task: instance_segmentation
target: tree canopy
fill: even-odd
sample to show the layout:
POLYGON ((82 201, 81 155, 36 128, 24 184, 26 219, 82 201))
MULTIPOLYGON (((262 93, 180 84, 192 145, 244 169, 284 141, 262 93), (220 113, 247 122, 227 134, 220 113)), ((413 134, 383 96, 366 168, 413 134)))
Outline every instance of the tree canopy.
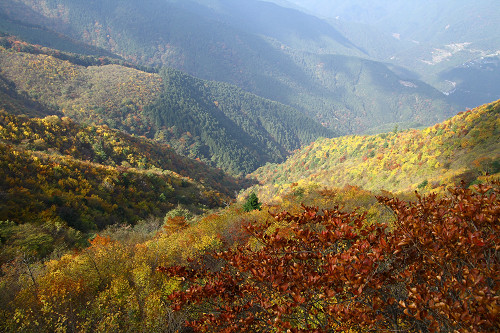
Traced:
POLYGON ((252 192, 247 199, 243 207, 246 212, 250 212, 250 211, 258 209, 259 211, 261 208, 261 204, 256 194, 252 192))
POLYGON ((261 221, 248 225, 245 229, 256 238, 246 246, 213 254, 218 261, 208 269, 195 262, 190 266, 158 267, 170 277, 181 277, 185 287, 169 296, 175 309, 193 313, 189 326, 201 332, 263 332, 267 331, 288 332, 374 331, 423 332, 485 332, 498 330, 500 308, 499 252, 500 211, 498 181, 494 186, 479 185, 473 190, 462 188, 451 189, 449 195, 439 199, 437 195, 417 196, 417 202, 406 202, 395 198, 379 197, 379 202, 393 211, 395 219, 390 223, 366 223, 366 214, 342 211, 338 208, 320 211, 315 207, 304 207, 303 212, 295 214, 284 212, 274 216, 274 221, 261 221))

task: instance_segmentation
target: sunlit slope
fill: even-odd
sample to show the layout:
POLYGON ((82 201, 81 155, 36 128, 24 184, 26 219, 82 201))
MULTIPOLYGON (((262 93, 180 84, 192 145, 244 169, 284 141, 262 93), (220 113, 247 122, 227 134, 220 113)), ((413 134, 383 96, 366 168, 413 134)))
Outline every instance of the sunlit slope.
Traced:
POLYGON ((44 116, 56 113, 55 112, 46 107, 35 102, 29 98, 18 93, 16 90, 15 84, 11 81, 0 75, 0 109, 8 109, 11 114, 23 114, 33 116, 44 116))
POLYGON ((58 155, 66 155, 76 159, 115 167, 145 169, 168 170, 181 176, 193 179, 230 196, 239 188, 237 180, 225 174, 219 169, 212 168, 203 163, 177 154, 171 147, 143 138, 131 136, 119 131, 113 130, 106 126, 83 126, 76 123, 67 118, 60 118, 56 116, 50 116, 42 119, 13 116, 0 111, 0 140, 7 144, 14 145, 22 149, 41 152, 48 152, 58 155))
MULTIPOLYGON (((198 79, 176 70, 164 69, 157 73, 146 72, 112 59, 68 54, 18 41, 10 38, 4 38, 5 47, 0 47, 0 76, 11 85, 12 92, 44 106, 53 112, 57 111, 77 121, 88 124, 102 124, 134 134, 148 137, 171 145, 178 153, 200 160, 234 174, 248 173, 268 162, 281 162, 292 151, 320 137, 333 137, 334 133, 292 107, 259 97, 229 84, 198 79)), ((23 113, 20 108, 6 107, 14 113, 23 113)), ((40 113, 26 109, 26 114, 38 116, 40 113)))
POLYGON ((0 208, 0 220, 10 220, 20 223, 44 223, 50 220, 61 221, 78 230, 85 231, 116 223, 132 223, 152 215, 163 217, 165 213, 180 203, 196 207, 214 207, 223 205, 241 187, 236 180, 224 175, 222 171, 213 169, 201 163, 179 156, 170 148, 144 139, 134 138, 106 127, 82 127, 68 119, 51 116, 41 119, 32 119, 0 113, 0 153, 2 157, 0 167, 0 193, 2 197, 0 208))
POLYGON ((3 76, 14 83, 18 91, 24 93, 29 97, 48 106, 53 106, 61 110, 65 115, 70 116, 76 120, 102 122, 102 118, 109 117, 122 124, 123 129, 129 129, 143 126, 142 122, 134 118, 140 109, 154 100, 162 92, 161 78, 157 75, 114 64, 99 66, 83 66, 75 64, 74 61, 62 60, 48 54, 39 54, 36 49, 29 52, 17 51, 15 43, 12 48, 7 48, 0 47, 0 71, 3 76), (101 115, 105 112, 106 116, 101 115))
POLYGON ((436 189, 463 180, 468 184, 479 178, 500 173, 500 100, 459 114, 451 119, 424 130, 409 130, 401 132, 394 132, 370 136, 348 136, 332 139, 321 139, 298 151, 283 164, 269 164, 259 169, 252 175, 258 179, 262 185, 259 191, 269 196, 289 189, 291 184, 304 185, 308 183, 337 187, 341 187, 347 184, 360 186, 366 189, 375 190, 383 189, 397 192, 417 189, 424 190, 436 189))

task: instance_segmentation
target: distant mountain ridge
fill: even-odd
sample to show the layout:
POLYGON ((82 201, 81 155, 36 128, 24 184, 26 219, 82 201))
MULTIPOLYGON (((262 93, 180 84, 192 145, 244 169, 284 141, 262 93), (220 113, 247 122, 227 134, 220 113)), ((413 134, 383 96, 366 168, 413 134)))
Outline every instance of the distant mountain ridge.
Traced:
MULTIPOLYGON (((463 42, 471 39, 476 40, 491 36, 498 36, 494 19, 500 12, 500 8, 495 0, 480 0, 473 2, 465 0, 424 0, 416 2, 401 0, 375 0, 368 2, 360 0, 343 1, 339 0, 288 0, 289 3, 305 9, 321 17, 336 18, 346 21, 367 24, 384 30, 389 33, 398 33, 401 38, 420 42, 439 43, 450 43, 463 42)), ((267 0, 273 2, 281 2, 279 1, 267 0)))
MULTIPOLYGON (((365 61, 358 57, 366 57, 363 50, 326 22, 310 15, 264 2, 249 0, 237 4, 228 0, 170 1, 154 1, 140 4, 131 0, 123 1, 109 0, 94 2, 31 0, 17 1, 7 0, 2 7, 4 15, 17 17, 18 21, 30 21, 117 54, 130 61, 145 65, 164 65, 176 68, 203 79, 227 82, 260 96, 291 106, 340 134, 356 133, 384 125, 385 119, 393 116, 389 123, 414 123, 422 110, 417 100, 430 100, 426 107, 440 122, 460 109, 448 102, 446 97, 422 82, 417 83, 418 89, 391 91, 387 89, 387 76, 395 83, 408 78, 398 76, 383 64, 365 61), (333 72, 323 70, 324 57, 348 75, 339 77, 333 72), (334 55, 347 55, 349 65, 334 55), (361 71, 349 72, 349 66, 357 67, 361 71), (371 77, 368 81, 357 81, 360 77, 371 77), (374 89, 364 89, 367 83, 374 89), (357 122, 361 118, 368 118, 365 122, 357 122), (15 10, 16 6, 27 11, 15 10)), ((435 120, 422 115, 428 126, 435 120)), ((7 33, 11 26, 4 21, 7 33)))
MULTIPOLYGON (((409 77, 419 78, 444 92, 455 95, 450 97, 461 106, 470 108, 500 98, 500 89, 497 83, 488 88, 486 94, 469 87, 489 79, 489 74, 479 69, 469 69, 470 73, 455 80, 449 73, 458 71, 465 63, 476 62, 488 57, 500 58, 500 34, 497 28, 497 19, 500 15, 500 6, 497 0, 464 1, 438 0, 409 1, 401 0, 394 1, 384 0, 364 1, 354 0, 350 1, 328 0, 295 0, 285 1, 267 0, 287 6, 298 8, 323 18, 355 44, 366 52, 371 58, 403 67, 408 71, 409 77)), ((499 70, 497 65, 495 71, 499 70)))

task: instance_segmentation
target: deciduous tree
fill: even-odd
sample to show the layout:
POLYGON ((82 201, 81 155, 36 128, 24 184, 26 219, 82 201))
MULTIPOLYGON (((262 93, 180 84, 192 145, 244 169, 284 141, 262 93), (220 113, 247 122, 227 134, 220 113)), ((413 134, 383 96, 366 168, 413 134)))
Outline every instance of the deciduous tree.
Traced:
POLYGON ((195 265, 188 267, 175 266, 157 268, 172 277, 181 277, 187 288, 170 295, 175 310, 188 309, 194 315, 189 325, 199 331, 222 332, 331 332, 335 331, 462 332, 491 332, 500 330, 499 313, 500 309, 499 250, 500 212, 499 187, 497 183, 489 186, 481 185, 472 190, 461 188, 451 189, 449 195, 442 198, 432 195, 421 197, 415 202, 406 202, 393 198, 381 197, 377 199, 393 211, 395 219, 391 227, 387 224, 367 224, 363 214, 343 212, 338 208, 320 211, 314 207, 306 207, 299 214, 279 213, 273 221, 252 224, 246 227, 258 242, 216 254, 221 263, 216 269, 208 270, 195 265), (285 227, 275 228, 276 223, 285 227))

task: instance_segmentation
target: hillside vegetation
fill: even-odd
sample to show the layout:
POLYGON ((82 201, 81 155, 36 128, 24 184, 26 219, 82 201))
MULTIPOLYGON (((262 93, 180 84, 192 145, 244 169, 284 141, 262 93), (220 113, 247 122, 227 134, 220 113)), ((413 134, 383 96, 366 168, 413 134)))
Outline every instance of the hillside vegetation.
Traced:
POLYGON ((22 114, 37 117, 41 117, 53 114, 57 114, 62 115, 62 114, 43 105, 34 101, 25 94, 19 93, 16 89, 15 84, 11 81, 0 75, 0 109, 9 110, 10 113, 18 115, 22 114))
POLYGON ((36 119, 10 115, 2 112, 0 118, 0 138, 3 143, 11 144, 30 151, 48 152, 59 155, 71 156, 76 159, 117 167, 141 169, 155 169, 170 170, 184 177, 189 177, 212 187, 223 193, 230 195, 237 189, 236 180, 226 175, 220 170, 209 167, 202 163, 179 155, 170 147, 142 138, 134 137, 112 129, 106 126, 82 126, 65 117, 49 116, 42 119, 36 119))
MULTIPOLYGON (((228 0, 206 1, 151 1, 140 4, 134 1, 104 0, 93 4, 74 1, 25 0, 21 1, 7 0, 2 8, 7 21, 5 31, 14 34, 17 30, 8 28, 15 17, 17 24, 42 26, 119 55, 135 64, 172 67, 203 79, 220 81, 236 85, 249 92, 290 106, 341 134, 353 134, 394 122, 405 124, 418 122, 428 126, 443 120, 460 109, 448 101, 443 94, 421 81, 398 75, 384 63, 365 60, 364 52, 326 22, 309 15, 261 1, 246 1, 236 4, 228 0)), ((25 39, 30 35, 28 28, 21 37, 25 39)))
POLYGON ((283 191, 303 191, 302 187, 308 184, 316 184, 320 186, 342 187, 346 185, 356 185, 369 190, 385 190, 398 192, 415 190, 434 190, 465 180, 468 185, 480 176, 494 175, 500 173, 500 100, 462 113, 444 122, 423 130, 407 130, 368 136, 348 136, 331 139, 321 139, 298 151, 281 164, 268 164, 252 174, 262 185, 259 189, 260 194, 267 198, 283 191))
MULTIPOLYGON (((229 84, 200 80, 172 69, 161 69, 160 74, 141 71, 128 64, 112 59, 73 55, 31 45, 4 36, 4 48, 0 46, 0 75, 9 85, 9 92, 20 96, 34 104, 42 104, 54 113, 58 112, 86 124, 105 124, 112 128, 155 139, 160 142, 170 144, 178 153, 200 160, 234 174, 248 173, 267 162, 281 162, 290 152, 320 137, 331 137, 335 134, 291 107, 255 96, 229 84)), ((38 116, 38 111, 27 108, 24 113, 38 116)))
POLYGON ((41 119, 32 119, 0 113, 0 193, 2 200, 0 207, 0 219, 2 226, 0 261, 5 261, 13 257, 19 248, 26 253, 41 257, 48 255, 59 245, 73 247, 79 242, 84 245, 86 233, 97 231, 116 223, 134 224, 140 220, 152 217, 163 218, 166 213, 180 204, 196 213, 229 203, 234 195, 244 184, 227 176, 220 170, 213 169, 202 163, 177 155, 172 149, 144 139, 135 138, 105 127, 83 127, 66 118, 51 116, 41 119))
POLYGON ((249 224, 243 228, 253 236, 250 244, 210 254, 205 261, 200 260, 194 264, 159 267, 158 271, 180 283, 180 290, 169 295, 173 310, 187 317, 186 325, 198 332, 257 332, 278 331, 323 333, 353 331, 452 332, 494 332, 499 325, 498 274, 500 267, 498 257, 490 254, 497 251, 500 228, 500 208, 497 184, 477 186, 473 189, 450 188, 450 193, 440 198, 432 195, 426 197, 418 196, 416 202, 408 202, 395 198, 377 197, 378 201, 394 214, 393 223, 381 222, 370 224, 366 219, 366 214, 356 211, 344 211, 338 206, 328 210, 304 206, 301 213, 280 212, 270 219, 249 224))
POLYGON ((456 188, 440 198, 434 196, 413 198, 413 202, 390 197, 374 197, 373 193, 354 187, 337 190, 312 190, 300 196, 286 195, 277 206, 262 205, 262 209, 245 212, 241 203, 196 219, 180 215, 166 217, 163 228, 149 222, 133 226, 113 226, 95 237, 85 249, 41 262, 20 255, 3 266, 0 280, 0 328, 7 332, 29 331, 50 332, 72 328, 81 332, 141 331, 174 332, 194 327, 200 332, 233 331, 266 331, 271 327, 326 332, 333 326, 347 330, 396 329, 411 332, 402 327, 451 328, 460 332, 484 332, 498 326, 498 283, 494 282, 499 270, 498 258, 489 255, 498 243, 499 192, 498 183, 474 189, 456 188), (300 206, 302 200, 316 207, 300 206), (384 309, 382 318, 376 309, 384 309))
MULTIPOLYGON (((243 204, 239 202, 199 217, 191 217, 176 208, 163 219, 146 219, 133 226, 122 223, 108 227, 91 240, 89 244, 85 243, 82 235, 72 231, 66 236, 60 228, 61 223, 48 224, 0 222, 0 230, 4 259, 9 258, 1 267, 0 282, 0 329, 6 332, 27 331, 50 332, 60 328, 75 327, 84 332, 101 331, 136 331, 145 327, 151 331, 180 330, 187 318, 185 314, 172 312, 168 295, 179 288, 179 282, 156 271, 156 267, 188 263, 188 258, 202 258, 206 252, 244 244, 249 240, 249 235, 241 228, 253 221, 270 221, 269 211, 276 213, 287 211, 294 214, 302 212, 301 202, 328 208, 341 204, 350 207, 359 207, 359 211, 369 211, 369 222, 381 221, 390 217, 386 211, 378 209, 378 204, 372 193, 353 187, 336 195, 331 191, 311 191, 299 199, 293 195, 285 196, 279 206, 263 205, 262 210, 244 211, 243 204), (54 248, 56 252, 44 261, 37 260, 37 256, 45 255, 54 248), (80 251, 68 251, 66 247, 81 246, 80 251), (55 246, 49 246, 56 239, 55 246)), ((127 176, 133 179, 139 176, 132 173, 127 176)))

